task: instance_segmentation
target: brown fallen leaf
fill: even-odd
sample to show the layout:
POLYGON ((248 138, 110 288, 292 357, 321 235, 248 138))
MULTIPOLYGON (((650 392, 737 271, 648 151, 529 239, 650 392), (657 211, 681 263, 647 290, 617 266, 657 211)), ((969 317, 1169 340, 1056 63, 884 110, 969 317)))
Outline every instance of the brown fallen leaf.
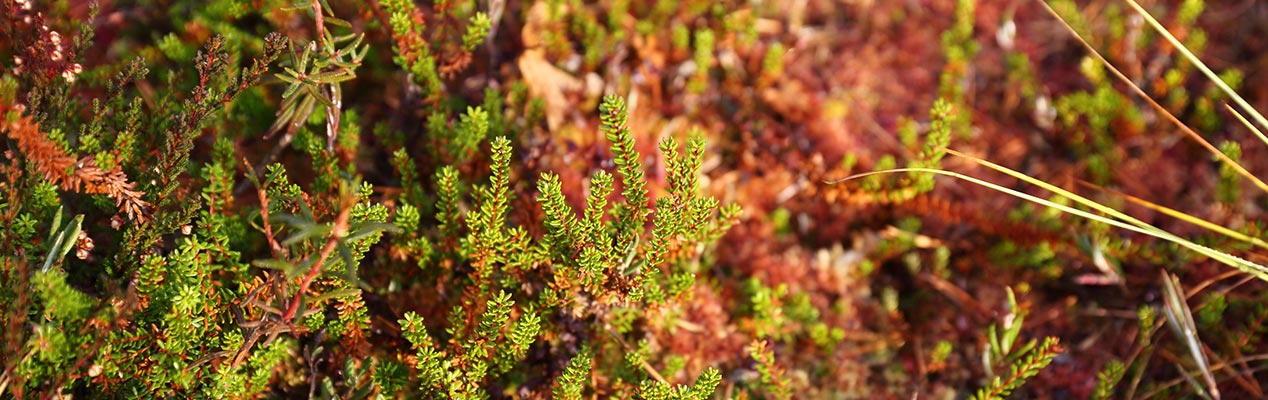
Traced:
POLYGON ((581 80, 556 67, 544 58, 543 49, 528 49, 520 56, 517 63, 531 96, 543 99, 545 106, 545 113, 549 129, 553 132, 562 124, 566 113, 570 108, 571 103, 566 96, 567 92, 578 91, 584 87, 581 80))
POLYGON ((548 127, 553 133, 563 122, 565 115, 572 107, 566 95, 567 92, 578 91, 584 87, 582 80, 557 67, 545 58, 545 53, 541 46, 540 33, 545 27, 549 11, 545 2, 537 1, 531 8, 525 25, 522 31, 522 37, 527 48, 517 60, 517 64, 532 97, 543 99, 548 127))

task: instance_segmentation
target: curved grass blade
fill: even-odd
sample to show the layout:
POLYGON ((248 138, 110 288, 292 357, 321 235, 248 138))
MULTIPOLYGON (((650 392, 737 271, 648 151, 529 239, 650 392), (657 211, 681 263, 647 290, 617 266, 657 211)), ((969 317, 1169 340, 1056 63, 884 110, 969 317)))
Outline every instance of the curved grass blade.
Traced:
POLYGON ((1095 185, 1084 181, 1079 181, 1081 185, 1100 191, 1124 198, 1129 201, 1158 212, 1223 235, 1233 239, 1247 243, 1260 248, 1268 250, 1268 242, 1225 227, 1178 210, 1154 203, 1144 199, 1095 185))
MULTIPOLYGON (((1070 32, 1073 37, 1085 47, 1089 54, 1104 66, 1117 78, 1133 90, 1138 96, 1146 101, 1161 115, 1167 119, 1187 136, 1199 144, 1216 157, 1223 163, 1251 182, 1261 190, 1268 193, 1268 184, 1252 174, 1242 166, 1223 153, 1182 122, 1163 106, 1158 103, 1134 82, 1106 59, 1084 38, 1072 27, 1045 1, 1039 1, 1051 15, 1055 18, 1070 32)), ((1237 96, 1234 92, 1230 96, 1237 96)), ((1222 81, 1217 80, 1222 86, 1222 81)))
MULTIPOLYGON (((1268 282, 1268 268, 1253 262, 1193 242, 1152 226, 1113 209, 1023 174, 995 165, 1003 171, 1029 183, 1043 187, 1055 193, 1112 216, 1110 217, 1095 214, 1058 203, 977 178, 954 172, 929 168, 901 168, 858 174, 828 183, 835 183, 880 174, 915 172, 924 172, 952 177, 1073 215, 1103 223, 1126 230, 1169 241, 1261 279, 1268 282)), ((947 149, 949 153, 975 159, 947 149)), ((982 160, 976 160, 980 163, 994 165, 982 160)))
POLYGON ((1223 106, 1245 126, 1249 129, 1262 141, 1268 146, 1268 137, 1263 132, 1244 117, 1242 113, 1226 103, 1223 106))
POLYGON ((1268 128, 1268 120, 1231 88, 1211 70, 1195 55, 1176 38, 1158 21, 1134 0, 1125 1, 1139 14, 1165 39, 1192 63, 1227 95, 1247 114, 1255 120, 1261 127, 1268 128))

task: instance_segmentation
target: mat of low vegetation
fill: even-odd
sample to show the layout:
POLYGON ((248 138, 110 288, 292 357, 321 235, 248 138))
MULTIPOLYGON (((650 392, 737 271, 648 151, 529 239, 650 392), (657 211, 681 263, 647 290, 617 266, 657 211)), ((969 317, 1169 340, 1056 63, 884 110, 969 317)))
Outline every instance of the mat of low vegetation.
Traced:
POLYGON ((942 1, 628 1, 187 0, 120 2, 0 0, 0 398, 855 398, 1262 398, 1268 315, 1263 231, 1268 147, 1264 74, 1268 5, 1246 0, 942 1))

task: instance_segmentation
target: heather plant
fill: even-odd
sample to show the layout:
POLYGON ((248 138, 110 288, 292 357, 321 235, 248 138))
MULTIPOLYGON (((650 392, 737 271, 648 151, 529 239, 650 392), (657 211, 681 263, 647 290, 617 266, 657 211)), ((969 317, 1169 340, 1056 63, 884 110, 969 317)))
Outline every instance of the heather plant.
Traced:
MULTIPOLYGON (((524 372, 531 347, 565 353, 575 360, 551 387, 562 396, 599 392, 651 398, 706 398, 721 380, 717 369, 707 369, 693 386, 676 386, 650 366, 663 356, 630 343, 647 343, 639 333, 647 324, 672 325, 673 309, 691 296, 703 251, 735 222, 740 210, 699 194, 697 178, 706 147, 700 134, 692 135, 682 156, 673 138, 660 143, 669 163, 669 194, 652 201, 621 98, 608 97, 601 108, 604 132, 612 142, 620 181, 603 169, 594 174, 584 212, 570 208, 556 176, 547 172, 536 181, 546 219, 541 240, 507 218, 517 193, 512 184, 512 145, 499 92, 490 89, 484 102, 456 118, 434 113, 430 123, 444 160, 425 187, 412 156, 400 147, 392 158, 406 190, 395 207, 387 206, 353 166, 361 129, 359 113, 344 108, 341 86, 354 80, 367 51, 360 33, 335 34, 348 27, 324 1, 281 10, 308 14, 316 20, 316 41, 294 43, 275 34, 265 39, 263 53, 235 74, 228 41, 217 36, 192 58, 195 85, 188 95, 164 97, 160 106, 147 107, 136 85, 151 72, 142 58, 122 66, 112 79, 80 79, 76 55, 91 41, 91 30, 82 31, 74 48, 63 46, 56 31, 21 31, 15 25, 43 22, 20 8, 6 23, 6 46, 29 49, 21 69, 0 76, 0 108, 5 136, 14 147, 4 167, 4 246, 15 251, 4 257, 5 352, 0 387, 19 397, 32 393, 144 396, 252 397, 277 390, 284 371, 302 371, 304 383, 282 383, 312 396, 364 398, 373 394, 414 393, 421 396, 486 398, 491 383, 518 385, 529 379, 557 378, 524 372), (363 264, 386 232, 388 252, 413 261, 429 281, 456 292, 439 324, 407 311, 399 325, 409 352, 371 353, 371 326, 363 264), (252 118, 216 118, 246 92, 250 102, 263 97, 255 85, 288 48, 291 57, 274 78, 283 85, 273 123, 261 126, 252 118), (194 147, 206 131, 225 131, 237 125, 284 134, 257 170, 234 135, 213 135, 205 161, 193 161, 194 147), (459 173, 477 165, 480 149, 489 150, 488 180, 467 184, 459 173), (287 149, 309 160, 297 181, 293 168, 274 161, 287 149), (97 87, 104 85, 104 96, 87 105, 67 92, 97 87), (602 388, 590 387, 592 370, 619 378, 602 388), (62 53, 38 53, 43 46, 62 53)), ((490 20, 477 14, 460 47, 468 53, 482 41, 490 20)), ((184 62, 178 42, 161 44, 176 63, 184 62)))
MULTIPOLYGON (((558 176, 545 172, 537 182, 538 200, 544 212, 542 240, 533 240, 523 227, 508 226, 511 142, 501 137, 492 140, 488 183, 473 186, 471 211, 459 218, 457 203, 466 202, 450 167, 439 170, 435 219, 440 223, 439 232, 465 232, 459 241, 438 246, 448 251, 414 250, 423 265, 436 265, 447 270, 438 278, 458 285, 449 289, 461 294, 446 317, 449 323, 444 336, 436 337, 417 313, 406 313, 400 325, 414 349, 423 395, 455 398, 484 397, 485 381, 494 380, 515 386, 524 376, 515 372, 535 342, 574 355, 554 387, 557 396, 570 397, 586 392, 589 371, 604 371, 616 378, 604 392, 651 398, 708 398, 717 382, 715 369, 691 387, 674 388, 645 362, 631 363, 627 357, 644 324, 665 325, 657 319, 674 318, 667 312, 687 298, 699 269, 700 246, 716 241, 738 215, 739 209, 697 194, 695 181, 706 144, 698 137, 691 140, 681 158, 675 141, 667 138, 660 146, 669 163, 669 195, 655 200, 655 209, 650 208, 642 166, 626 121, 624 101, 610 95, 601 106, 602 129, 611 142, 622 189, 619 202, 609 202, 617 179, 601 169, 591 179, 585 210, 573 210, 563 194, 558 176), (574 343, 554 342, 563 334, 589 340, 574 343), (596 321, 571 329, 569 321, 596 321), (645 314, 632 319, 625 316, 640 308, 645 314)), ((397 215, 413 227, 417 218, 413 206, 397 215)))
MULTIPOLYGON (((822 2, 654 1, 210 1, 108 2, 0 0, 0 397, 401 398, 798 398, 1019 397, 1059 387, 1076 397, 1260 394, 1253 376, 1268 308, 1263 307, 1259 207, 1258 150, 1224 126, 1235 118, 1255 132, 1267 122, 1232 90, 1255 83, 1243 59, 1219 53, 1221 72, 1211 71, 1192 54, 1206 48, 1244 50, 1215 39, 1229 30, 1203 25, 1224 12, 1199 0, 1159 3, 1172 34, 1135 3, 1054 1, 1030 4, 861 2, 837 8, 822 2), (1203 161, 1186 199, 1209 200, 1208 220, 1114 191, 1135 192, 1156 182, 1123 182, 1137 159, 1203 161), (1090 53, 1079 59, 1058 43, 1035 43, 1035 8, 1049 4, 1090 53), (1163 118, 1195 141, 1151 147, 1152 122, 1163 118), (976 176, 999 173, 1047 191, 1038 195, 976 176), (1028 201, 1016 207, 964 181, 1028 201), (1171 216, 1201 228, 1197 234, 1158 219, 1171 216), (1072 340, 1112 351, 1066 351, 1072 340)), ((1158 163, 1159 176, 1171 177, 1178 168, 1158 163)))
POLYGON ((1049 364, 1062 351, 1056 338, 1048 337, 1041 343, 1034 339, 1024 342, 1019 341, 1026 311, 1018 306, 1015 295, 1011 289, 1007 289, 1009 312, 1003 316, 1001 324, 989 326, 987 332, 988 340, 982 351, 983 364, 990 378, 989 383, 977 391, 971 398, 980 400, 993 399, 1003 399, 1049 364), (1006 373, 1000 374, 995 370, 1007 364, 1009 368, 1006 373))
POLYGON ((445 94, 444 81, 452 78, 469 67, 473 59, 473 53, 485 40, 494 28, 494 21, 501 15, 501 9, 491 10, 493 17, 483 11, 477 11, 473 2, 436 1, 431 10, 420 9, 413 2, 401 0, 386 0, 379 3, 390 16, 388 21, 394 43, 395 63, 410 73, 412 81, 419 85, 425 97, 432 101, 442 100, 445 94))
MULTIPOLYGON (((146 107, 136 85, 150 72, 142 58, 122 66, 114 76, 88 69, 81 80, 76 56, 91 45, 91 30, 84 29, 73 47, 61 45, 60 35, 43 24, 42 15, 8 4, 12 13, 5 21, 5 48, 27 51, 21 67, 5 74, 0 104, 5 134, 16 146, 4 167, 6 216, 5 249, 23 249, 4 256, 6 347, 0 384, 19 398, 28 393, 52 395, 79 393, 125 396, 195 395, 246 397, 268 391, 278 368, 302 346, 294 339, 312 332, 317 340, 303 346, 304 352, 319 352, 326 335, 350 344, 363 343, 368 317, 359 296, 357 264, 387 225, 385 207, 367 202, 372 187, 349 175, 334 151, 355 151, 345 139, 332 150, 336 130, 355 137, 356 118, 339 119, 337 84, 355 67, 341 59, 352 52, 327 47, 313 59, 314 69, 333 64, 346 70, 292 72, 293 89, 307 83, 306 93, 329 100, 321 122, 333 127, 325 146, 303 126, 310 118, 295 118, 296 145, 313 156, 320 177, 310 190, 289 183, 285 168, 274 163, 260 181, 226 136, 215 139, 209 163, 191 163, 191 154, 204 129, 225 130, 241 120, 215 118, 241 95, 250 92, 288 44, 279 34, 266 37, 262 54, 237 73, 225 38, 215 37, 194 57, 194 87, 187 96, 160 98, 156 108, 146 107), (257 187, 260 207, 240 207, 235 182, 243 169, 257 187), (71 93, 95 93, 105 92, 88 106, 71 93), (267 249, 273 256, 246 263, 260 249, 267 249), (63 100, 50 103, 42 92, 49 88, 63 100), (50 45, 57 52, 44 54, 31 52, 50 45), (31 218, 52 219, 48 226, 31 218)), ((292 124, 289 114, 278 120, 292 124)), ((327 44, 337 41, 326 32, 327 44)))
MULTIPOLYGON (((952 27, 943 33, 941 39, 946 59, 946 63, 939 78, 939 97, 957 108, 966 109, 969 102, 967 95, 973 74, 972 68, 973 62, 979 51, 979 44, 973 38, 975 18, 974 14, 975 2, 970 0, 957 0, 955 10, 955 19, 952 27)), ((961 113, 949 118, 948 122, 958 134, 966 135, 971 122, 971 114, 961 113)))
POLYGON ((285 341, 240 354, 231 365, 205 362, 240 350, 242 336, 235 335, 232 300, 247 270, 233 245, 246 237, 241 225, 207 208, 226 201, 225 175, 232 161, 222 144, 216 161, 201 176, 212 183, 198 192, 181 183, 189 179, 189 156, 200 131, 220 110, 257 82, 283 48, 280 36, 267 37, 263 54, 234 74, 223 38, 212 39, 194 58, 197 83, 187 96, 163 98, 162 107, 144 108, 129 85, 149 73, 142 60, 125 65, 114 77, 92 71, 84 75, 105 77, 98 82, 78 78, 83 67, 74 61, 79 51, 91 46, 91 30, 83 30, 73 47, 62 46, 59 33, 47 28, 39 14, 12 6, 4 22, 8 47, 26 50, 23 68, 5 74, 0 104, 6 137, 17 144, 4 169, 6 211, 3 238, 7 251, 3 263, 6 338, 0 387, 9 387, 18 398, 27 393, 62 393, 96 379, 104 393, 149 393, 155 396, 197 390, 212 376, 237 383, 229 393, 243 395, 265 389, 273 367, 285 356, 285 341), (106 96, 93 100, 90 106, 69 94, 85 85, 103 85, 106 96), (53 46, 54 53, 33 52, 44 46, 53 46))

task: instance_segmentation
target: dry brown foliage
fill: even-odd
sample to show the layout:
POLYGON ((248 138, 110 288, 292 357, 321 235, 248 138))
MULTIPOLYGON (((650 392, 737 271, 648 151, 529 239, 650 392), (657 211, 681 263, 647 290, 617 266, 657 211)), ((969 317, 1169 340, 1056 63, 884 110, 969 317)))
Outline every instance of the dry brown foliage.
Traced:
MULTIPOLYGON (((46 134, 40 131, 39 126, 30 115, 23 115, 4 123, 0 127, 8 137, 16 141, 18 148, 32 164, 44 177, 64 190, 86 194, 103 194, 115 200, 120 212, 125 213, 129 219, 142 222, 148 220, 147 211, 151 205, 140 198, 144 193, 134 189, 135 185, 117 165, 108 170, 100 168, 92 156, 86 156, 77 160, 48 138, 46 134)), ((0 114, 6 114, 10 111, 22 111, 22 105, 0 104, 0 114)))

